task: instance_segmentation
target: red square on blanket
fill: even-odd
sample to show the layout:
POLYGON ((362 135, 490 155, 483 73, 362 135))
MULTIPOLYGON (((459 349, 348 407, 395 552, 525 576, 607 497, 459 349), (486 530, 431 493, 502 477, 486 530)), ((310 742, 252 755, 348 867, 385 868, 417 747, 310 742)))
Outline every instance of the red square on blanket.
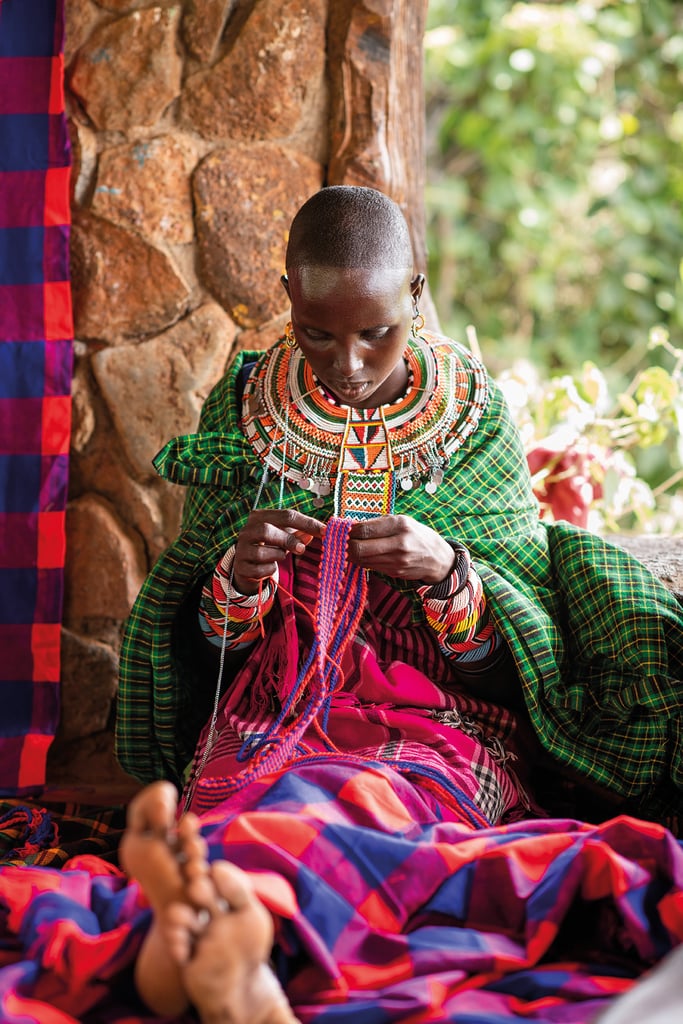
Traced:
POLYGON ((31 630, 31 647, 33 658, 33 678, 42 682, 51 682, 58 683, 60 679, 60 635, 61 627, 59 623, 34 623, 31 630))
POLYGON ((53 512, 41 512, 38 517, 37 556, 37 565, 41 568, 59 568, 64 564, 65 548, 65 511, 55 511, 53 512))
POLYGON ((70 396, 43 397, 42 434, 41 454, 48 455, 67 454, 69 450, 69 445, 71 421, 71 400, 70 396))
POLYGON ((73 335, 73 327, 71 293, 69 281, 57 281, 44 283, 44 300, 45 340, 54 340, 71 339, 73 335))
POLYGON ((70 167, 50 168, 45 174, 44 211, 44 226, 58 226, 70 224, 69 190, 70 172, 70 167))
POLYGON ((45 782, 47 753, 52 740, 52 735, 33 734, 26 737, 23 742, 17 784, 19 790, 43 786, 45 782))
POLYGON ((65 103, 64 98, 64 58, 62 53, 52 57, 50 64, 50 78, 48 108, 47 112, 50 114, 61 114, 64 110, 65 103))

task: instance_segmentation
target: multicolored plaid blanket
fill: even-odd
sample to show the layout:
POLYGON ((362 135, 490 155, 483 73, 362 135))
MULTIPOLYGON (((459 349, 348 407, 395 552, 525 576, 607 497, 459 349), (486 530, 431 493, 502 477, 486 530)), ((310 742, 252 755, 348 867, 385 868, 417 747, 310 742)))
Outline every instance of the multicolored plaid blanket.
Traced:
POLYGON ((57 725, 63 574, 65 544, 64 527, 71 414, 72 319, 69 280, 69 145, 64 114, 62 43, 63 13, 61 0, 4 0, 0 5, 0 703, 0 794, 34 793, 44 784, 46 755, 57 725))
MULTIPOLYGON (((380 764, 365 764, 343 759, 303 765, 257 781, 202 817, 211 857, 226 857, 248 870, 276 922, 275 966, 302 1024, 410 1024, 433 1021, 488 1024, 524 1019, 543 1024, 587 1024, 652 964, 683 941, 683 847, 664 828, 622 816, 595 827, 569 820, 538 820, 476 831, 440 815, 409 780, 380 764)), ((136 1001, 129 975, 149 919, 143 896, 116 869, 94 856, 72 858, 62 870, 12 866, 0 870, 0 1019, 6 1024, 60 1024, 153 1021, 136 1001)))

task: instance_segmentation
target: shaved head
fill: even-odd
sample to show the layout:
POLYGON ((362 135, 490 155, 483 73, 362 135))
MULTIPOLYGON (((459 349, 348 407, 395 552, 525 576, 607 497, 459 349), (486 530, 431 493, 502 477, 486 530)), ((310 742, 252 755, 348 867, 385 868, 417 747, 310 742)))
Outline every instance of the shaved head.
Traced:
POLYGON ((391 199, 375 189, 353 186, 329 186, 314 194, 300 209, 292 221, 286 255, 287 273, 309 267, 365 268, 388 268, 413 271, 413 254, 408 226, 400 207, 391 199))

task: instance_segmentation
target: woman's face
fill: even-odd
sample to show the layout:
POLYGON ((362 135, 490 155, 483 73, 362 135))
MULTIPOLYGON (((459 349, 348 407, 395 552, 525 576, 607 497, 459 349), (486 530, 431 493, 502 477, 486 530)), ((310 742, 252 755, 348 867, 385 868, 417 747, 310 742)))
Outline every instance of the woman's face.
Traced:
POLYGON ((311 266, 294 270, 282 281, 290 297, 292 324, 298 345, 316 376, 341 404, 359 408, 373 407, 393 401, 403 393, 407 384, 407 369, 402 357, 406 348, 415 306, 422 290, 423 278, 419 276, 412 279, 410 271, 385 268, 349 269, 311 266))

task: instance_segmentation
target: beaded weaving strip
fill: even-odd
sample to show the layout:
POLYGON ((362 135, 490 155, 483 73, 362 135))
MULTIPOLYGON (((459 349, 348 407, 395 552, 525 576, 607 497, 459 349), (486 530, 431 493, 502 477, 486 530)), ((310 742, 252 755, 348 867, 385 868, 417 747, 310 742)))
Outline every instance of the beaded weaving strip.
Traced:
POLYGON ((393 513, 395 492, 395 472, 345 472, 338 475, 335 491, 335 516, 359 520, 393 513))
POLYGON ((271 470, 322 498, 336 490, 335 514, 359 517, 362 491, 366 494, 368 509, 379 501, 390 504, 397 485, 407 490, 423 481, 427 491, 433 494, 442 478, 450 456, 475 430, 489 397, 486 370, 471 354, 452 341, 425 333, 425 337, 410 338, 404 354, 411 383, 403 396, 377 410, 361 410, 337 404, 320 385, 299 349, 288 347, 283 340, 260 358, 244 387, 243 422, 246 436, 260 460, 271 470), (384 459, 387 467, 377 474, 375 496, 371 499, 370 481, 360 484, 370 465, 378 470, 384 459), (338 480, 340 469, 354 473, 354 479, 338 480), (393 481, 378 479, 393 471, 393 481), (380 419, 387 437, 380 437, 380 419), (351 502, 351 490, 359 491, 351 502))
POLYGON ((335 516, 356 519, 365 519, 388 514, 393 511, 395 490, 395 473, 389 433, 382 408, 374 409, 356 409, 348 406, 346 427, 342 438, 334 497, 335 516))

